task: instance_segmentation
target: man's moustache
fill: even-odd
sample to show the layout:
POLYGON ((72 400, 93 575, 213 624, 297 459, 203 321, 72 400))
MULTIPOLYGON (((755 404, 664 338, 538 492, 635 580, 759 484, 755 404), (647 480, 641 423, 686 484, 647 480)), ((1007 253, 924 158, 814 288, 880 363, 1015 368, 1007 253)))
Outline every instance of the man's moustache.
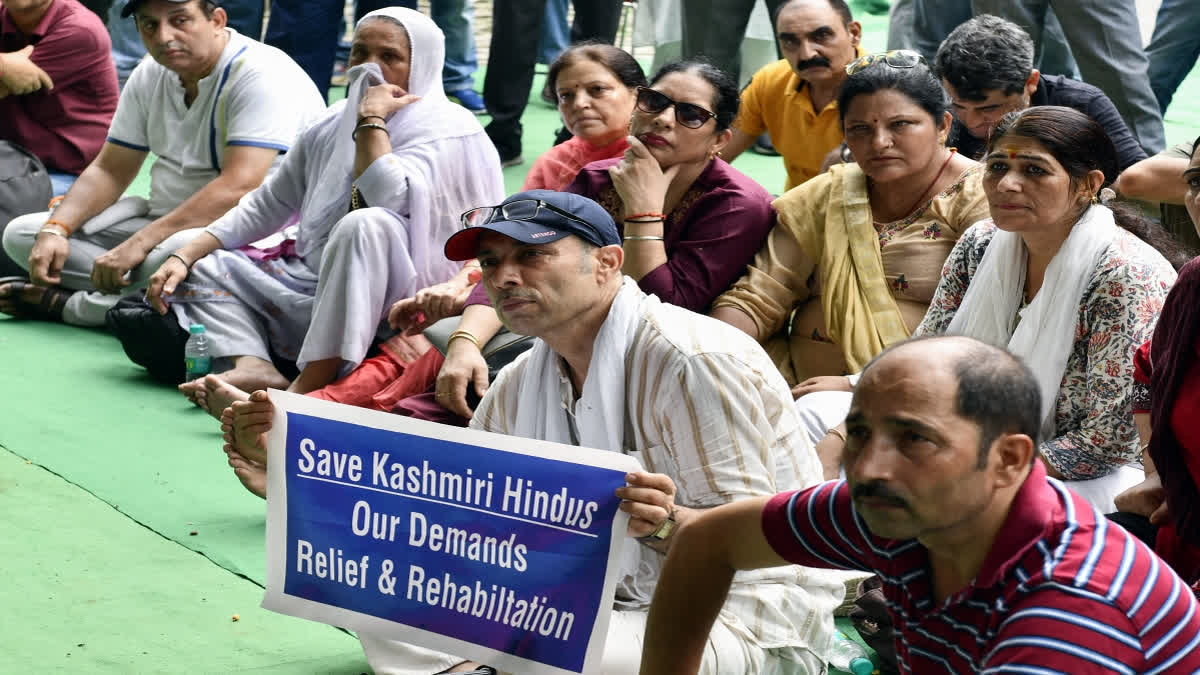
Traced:
POLYGON ((814 67, 830 67, 831 63, 828 59, 821 57, 815 57, 812 59, 797 62, 795 69, 798 70, 802 70, 814 67))
POLYGON ((535 301, 536 299, 533 293, 526 291, 509 291, 497 294, 497 303, 503 302, 509 299, 517 299, 531 301, 535 301))
POLYGON ((861 484, 854 486, 852 490, 852 498, 856 499, 863 498, 872 498, 883 499, 892 502, 898 506, 907 507, 906 501, 901 497, 888 488, 885 484, 879 481, 874 481, 869 483, 861 484))

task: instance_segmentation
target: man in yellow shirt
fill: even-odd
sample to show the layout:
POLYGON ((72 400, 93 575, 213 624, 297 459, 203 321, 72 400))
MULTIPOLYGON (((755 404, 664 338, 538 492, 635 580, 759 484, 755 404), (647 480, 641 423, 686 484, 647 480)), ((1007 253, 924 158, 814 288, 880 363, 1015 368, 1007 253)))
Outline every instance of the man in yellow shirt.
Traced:
POLYGON ((791 0, 779 7, 775 22, 778 44, 784 58, 759 70, 742 93, 740 113, 733 127, 733 138, 721 154, 730 161, 752 145, 760 134, 768 132, 777 151, 782 155, 788 176, 786 189, 790 189, 818 174, 827 155, 842 143, 843 133, 836 101, 837 93, 846 76, 845 66, 860 55, 861 28, 844 0, 791 0))

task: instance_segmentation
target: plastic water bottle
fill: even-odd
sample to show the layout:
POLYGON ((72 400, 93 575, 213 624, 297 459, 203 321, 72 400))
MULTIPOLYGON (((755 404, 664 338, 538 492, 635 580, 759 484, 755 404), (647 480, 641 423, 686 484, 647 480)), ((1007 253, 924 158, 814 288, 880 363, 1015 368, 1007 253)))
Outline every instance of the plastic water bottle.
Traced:
POLYGON ((197 378, 203 377, 209 373, 211 368, 211 358, 206 334, 205 325, 198 324, 191 324, 189 330, 190 336, 187 341, 184 348, 186 380, 190 381, 197 378))
POLYGON ((841 631, 836 631, 829 660, 829 664, 837 669, 859 675, 870 675, 874 672, 875 668, 863 646, 851 639, 841 631))

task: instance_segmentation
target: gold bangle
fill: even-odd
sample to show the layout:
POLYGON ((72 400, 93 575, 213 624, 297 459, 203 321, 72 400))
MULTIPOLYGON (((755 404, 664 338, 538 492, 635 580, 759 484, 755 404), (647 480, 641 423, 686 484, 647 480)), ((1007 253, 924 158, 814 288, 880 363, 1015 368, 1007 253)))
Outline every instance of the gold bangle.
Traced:
POLYGON ((831 434, 837 436, 844 445, 847 441, 846 435, 839 429, 836 427, 827 429, 827 435, 831 434))
POLYGON ((473 343, 480 352, 482 352, 482 346, 479 339, 474 335, 468 331, 460 329, 452 332, 447 341, 447 347, 456 339, 461 338, 466 339, 473 343))

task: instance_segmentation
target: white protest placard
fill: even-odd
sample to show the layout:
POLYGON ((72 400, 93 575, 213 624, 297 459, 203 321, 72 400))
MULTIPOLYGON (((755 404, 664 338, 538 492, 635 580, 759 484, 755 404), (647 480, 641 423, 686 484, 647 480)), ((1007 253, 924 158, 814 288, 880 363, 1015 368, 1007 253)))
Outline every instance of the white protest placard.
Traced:
POLYGON ((595 672, 603 649, 622 552, 628 518, 614 494, 628 471, 641 470, 637 460, 622 454, 462 429, 271 390, 276 415, 268 441, 267 583, 263 606, 271 610, 423 646, 513 672, 553 675, 595 672))

